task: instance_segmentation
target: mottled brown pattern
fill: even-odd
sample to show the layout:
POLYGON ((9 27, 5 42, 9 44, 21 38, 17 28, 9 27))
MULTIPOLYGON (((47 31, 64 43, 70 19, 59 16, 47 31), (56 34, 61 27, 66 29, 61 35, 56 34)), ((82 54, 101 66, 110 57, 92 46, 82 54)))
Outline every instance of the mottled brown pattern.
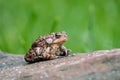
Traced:
POLYGON ((63 43, 67 41, 67 36, 65 32, 60 32, 56 33, 52 33, 48 35, 41 37, 40 37, 34 42, 29 50, 26 54, 24 58, 26 62, 36 62, 44 60, 49 60, 61 57, 62 56, 67 56, 69 52, 70 51, 66 49, 63 45, 63 43))

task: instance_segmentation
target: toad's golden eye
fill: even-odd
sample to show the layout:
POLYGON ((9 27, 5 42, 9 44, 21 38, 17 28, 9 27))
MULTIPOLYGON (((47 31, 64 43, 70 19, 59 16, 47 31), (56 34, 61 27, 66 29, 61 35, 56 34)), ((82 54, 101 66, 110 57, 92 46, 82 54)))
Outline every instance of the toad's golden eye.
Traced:
POLYGON ((61 36, 61 34, 55 34, 56 39, 57 38, 60 38, 61 36))

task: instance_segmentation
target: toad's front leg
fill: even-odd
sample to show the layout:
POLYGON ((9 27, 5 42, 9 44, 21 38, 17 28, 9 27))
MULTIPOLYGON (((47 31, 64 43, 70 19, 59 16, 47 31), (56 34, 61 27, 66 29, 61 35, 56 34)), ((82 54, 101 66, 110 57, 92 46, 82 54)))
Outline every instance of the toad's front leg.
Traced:
POLYGON ((71 51, 67 49, 63 46, 60 46, 60 52, 59 56, 68 56, 70 52, 71 51))

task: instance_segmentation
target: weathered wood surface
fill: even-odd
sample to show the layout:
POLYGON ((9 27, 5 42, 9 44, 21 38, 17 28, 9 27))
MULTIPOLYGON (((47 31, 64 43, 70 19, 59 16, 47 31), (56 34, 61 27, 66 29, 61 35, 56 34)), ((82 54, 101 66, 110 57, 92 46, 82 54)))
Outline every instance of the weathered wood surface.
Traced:
POLYGON ((16 55, 8 54, 0 52, 0 80, 120 80, 120 49, 115 49, 111 50, 101 50, 85 54, 76 54, 75 56, 71 56, 63 58, 52 60, 39 62, 31 64, 26 63, 24 60, 24 56, 22 55, 16 55))

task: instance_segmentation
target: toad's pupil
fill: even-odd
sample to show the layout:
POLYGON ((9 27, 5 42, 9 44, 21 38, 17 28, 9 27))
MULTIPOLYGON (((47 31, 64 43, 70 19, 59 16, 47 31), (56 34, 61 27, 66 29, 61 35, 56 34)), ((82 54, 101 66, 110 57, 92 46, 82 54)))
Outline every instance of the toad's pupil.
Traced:
POLYGON ((56 38, 60 38, 61 35, 57 34, 56 33, 56 38))

